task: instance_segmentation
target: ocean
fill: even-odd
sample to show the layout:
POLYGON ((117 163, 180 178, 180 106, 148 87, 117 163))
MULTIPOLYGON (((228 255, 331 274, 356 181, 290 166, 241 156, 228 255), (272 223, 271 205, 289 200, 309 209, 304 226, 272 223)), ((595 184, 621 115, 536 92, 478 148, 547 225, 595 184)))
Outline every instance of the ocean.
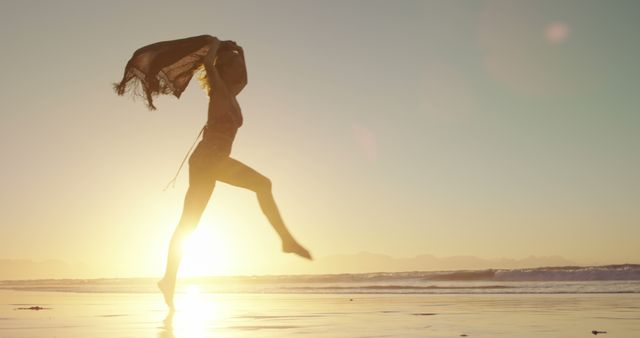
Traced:
POLYGON ((494 270, 278 276, 208 277, 180 279, 175 311, 168 310, 155 286, 155 278, 38 280, 0 281, 0 338, 47 338, 51 337, 106 338, 218 338, 222 337, 263 338, 269 337, 350 338, 396 337, 401 338, 447 337, 496 338, 577 338, 603 334, 607 337, 640 338, 640 265, 616 265, 612 266, 494 270))
MULTIPOLYGON (((581 267, 548 267, 528 269, 501 269, 427 272, 423 271, 408 272, 312 275, 240 276, 201 277, 181 279, 178 288, 179 293, 196 286, 201 293, 255 293, 306 294, 310 293, 327 294, 557 294, 640 293, 640 265, 632 264, 617 265, 581 267)), ((0 289, 31 291, 49 291, 91 293, 156 293, 155 278, 118 278, 116 279, 55 279, 0 281, 0 289)))

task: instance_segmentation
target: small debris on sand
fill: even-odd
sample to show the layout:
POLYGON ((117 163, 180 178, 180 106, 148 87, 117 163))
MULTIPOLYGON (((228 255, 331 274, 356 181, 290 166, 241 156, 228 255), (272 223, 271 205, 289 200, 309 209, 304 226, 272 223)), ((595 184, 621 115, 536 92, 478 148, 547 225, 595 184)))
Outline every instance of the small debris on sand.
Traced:
POLYGON ((594 335, 602 334, 606 334, 608 332, 604 331, 593 330, 590 332, 594 335))
POLYGON ((465 334, 462 334, 459 336, 463 337, 467 337, 469 335, 465 334))
POLYGON ((52 308, 48 308, 39 306, 32 306, 30 307, 20 307, 15 309, 18 310, 32 310, 36 311, 45 310, 51 309, 52 308))
POLYGON ((437 315, 434 313, 413 313, 413 315, 418 316, 428 316, 437 315))

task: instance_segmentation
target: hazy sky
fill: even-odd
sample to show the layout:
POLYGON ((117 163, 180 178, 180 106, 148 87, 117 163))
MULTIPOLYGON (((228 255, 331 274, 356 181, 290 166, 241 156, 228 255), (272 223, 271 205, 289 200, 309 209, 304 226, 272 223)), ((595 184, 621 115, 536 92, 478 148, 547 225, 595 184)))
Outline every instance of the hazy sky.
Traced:
MULTIPOLYGON (((365 251, 400 257, 420 254, 520 258, 530 255, 559 255, 584 264, 640 262, 640 38, 640 1, 208 1, 196 2, 120 1, 1 1, 0 31, 3 80, 0 84, 0 146, 2 185, 0 192, 0 258, 55 259, 85 263, 103 270, 105 275, 146 275, 162 273, 169 238, 180 214, 188 177, 183 170, 175 188, 162 192, 206 119, 207 97, 194 81, 179 100, 169 96, 156 100, 158 111, 149 112, 142 101, 115 96, 110 84, 120 80, 126 62, 136 48, 158 41, 207 34, 237 41, 245 49, 250 82, 239 98, 245 117, 231 155, 270 177, 283 215, 295 236, 317 256, 365 251)), ((264 218, 252 193, 219 184, 200 226, 184 271, 241 274, 294 272, 310 263, 279 252, 279 240, 264 218)))

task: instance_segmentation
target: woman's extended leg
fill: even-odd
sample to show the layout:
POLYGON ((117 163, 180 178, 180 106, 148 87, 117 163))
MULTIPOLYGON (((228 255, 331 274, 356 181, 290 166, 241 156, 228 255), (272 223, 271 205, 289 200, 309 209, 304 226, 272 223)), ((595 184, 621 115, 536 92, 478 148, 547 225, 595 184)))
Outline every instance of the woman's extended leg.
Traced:
POLYGON ((185 197, 183 210, 181 218, 172 236, 168 252, 166 271, 164 277, 158 284, 169 307, 173 309, 173 297, 178 269, 182 258, 182 245, 186 237, 194 231, 209 200, 215 185, 215 179, 211 173, 200 170, 190 170, 190 184, 185 197))
POLYGON ((230 157, 222 163, 218 172, 217 179, 222 182, 254 191, 257 195, 258 201, 262 211, 282 240, 282 248, 284 252, 291 252, 308 259, 312 259, 310 253, 295 240, 286 227, 274 200, 271 189, 271 183, 269 179, 246 165, 230 157))

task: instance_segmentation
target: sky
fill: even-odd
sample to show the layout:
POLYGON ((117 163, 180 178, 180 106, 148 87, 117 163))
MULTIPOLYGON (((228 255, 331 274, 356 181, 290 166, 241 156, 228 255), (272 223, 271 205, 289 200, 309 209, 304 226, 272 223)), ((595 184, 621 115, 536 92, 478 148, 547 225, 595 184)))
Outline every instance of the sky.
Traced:
MULTIPOLYGON (((148 111, 142 101, 114 95, 111 84, 120 80, 126 63, 136 49, 154 42, 204 34, 237 41, 245 50, 250 83, 238 97, 245 119, 231 155, 269 177, 283 217, 296 238, 317 257, 366 252, 403 258, 421 255, 520 259, 530 256, 558 256, 582 264, 640 263, 640 113, 640 53, 638 1, 573 1, 153 1, 3 1, 0 5, 0 58, 4 80, 0 84, 0 146, 2 185, 0 192, 0 259, 57 260, 90 266, 95 276, 145 276, 162 274, 169 238, 178 220, 187 183, 187 170, 182 171, 174 188, 163 191, 206 120, 207 96, 194 80, 180 99, 165 96, 156 100, 157 111, 148 111)), ((185 257, 182 274, 254 274, 314 272, 313 263, 281 253, 279 239, 261 213, 253 193, 219 183, 185 257)))

